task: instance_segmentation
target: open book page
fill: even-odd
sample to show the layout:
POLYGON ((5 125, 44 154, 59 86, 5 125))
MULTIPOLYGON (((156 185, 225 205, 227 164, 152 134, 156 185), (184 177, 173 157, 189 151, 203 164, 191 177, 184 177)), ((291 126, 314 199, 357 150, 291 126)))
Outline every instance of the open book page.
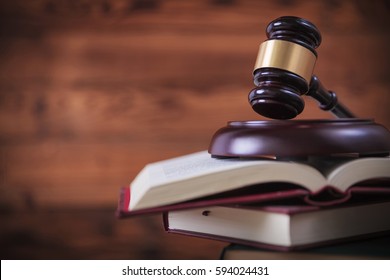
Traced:
POLYGON ((330 185, 337 186, 340 190, 344 191, 349 187, 357 183, 373 179, 390 179, 390 157, 377 157, 357 158, 335 157, 320 157, 316 158, 312 157, 306 162, 321 172, 327 179, 330 185))
POLYGON ((221 171, 225 171, 258 164, 258 161, 252 160, 243 160, 235 158, 225 159, 221 160, 212 158, 210 154, 205 151, 195 153, 159 162, 155 164, 150 164, 149 169, 153 176, 150 182, 152 186, 156 186, 177 181, 181 181, 196 177, 215 173, 221 171))
POLYGON ((149 207, 154 207, 200 197, 259 183, 276 182, 287 182, 314 188, 324 185, 326 181, 322 174, 315 169, 307 165, 290 162, 285 162, 273 160, 214 159, 207 151, 204 151, 147 165, 136 178, 131 185, 131 194, 130 209, 134 210, 149 207))
POLYGON ((137 201, 153 188, 160 188, 168 184, 173 184, 176 182, 184 183, 192 178, 196 178, 221 171, 227 171, 230 169, 235 169, 239 167, 248 166, 257 162, 249 161, 241 161, 237 159, 218 160, 213 158, 205 151, 198 152, 149 164, 138 174, 131 184, 131 199, 130 208, 135 209, 137 201))
POLYGON ((344 164, 339 166, 332 171, 328 175, 328 181, 332 183, 333 185, 338 186, 341 190, 345 190, 349 187, 357 183, 368 180, 375 179, 383 179, 385 178, 390 179, 390 157, 385 157, 383 158, 363 158, 348 162, 344 164))
POLYGON ((344 191, 349 187, 358 182, 374 178, 390 177, 390 158, 369 158, 357 159, 346 162, 336 162, 336 168, 330 168, 331 164, 327 162, 322 166, 326 168, 313 167, 308 162, 304 163, 261 159, 252 160, 244 159, 215 159, 206 151, 149 164, 144 168, 131 184, 131 196, 129 210, 135 210, 166 205, 181 202, 257 184, 281 182, 295 184, 314 192, 325 186, 332 186, 344 191))

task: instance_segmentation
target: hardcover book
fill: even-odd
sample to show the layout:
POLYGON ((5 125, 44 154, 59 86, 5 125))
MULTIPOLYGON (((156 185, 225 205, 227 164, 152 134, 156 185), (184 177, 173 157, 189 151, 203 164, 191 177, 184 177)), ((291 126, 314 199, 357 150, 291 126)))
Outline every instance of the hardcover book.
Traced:
POLYGON ((283 251, 296 250, 344 241, 353 238, 360 238, 375 234, 382 234, 390 232, 390 220, 387 215, 390 211, 390 201, 365 204, 352 204, 328 208, 322 208, 314 206, 294 206, 288 205, 259 207, 251 205, 242 205, 234 207, 213 206, 202 208, 165 212, 164 217, 164 228, 169 232, 212 239, 257 247, 283 251))
POLYGON ((230 244, 223 249, 219 259, 228 260, 289 260, 293 259, 300 260, 341 260, 390 260, 390 235, 374 237, 362 240, 346 242, 341 244, 335 244, 327 246, 318 247, 305 250, 290 252, 275 251, 236 244, 230 244))
POLYGON ((390 157, 353 158, 312 158, 298 161, 266 159, 242 159, 236 158, 220 159, 214 158, 205 151, 199 152, 146 165, 129 186, 122 188, 117 212, 119 217, 124 217, 133 215, 187 209, 215 205, 223 205, 257 203, 268 203, 277 201, 300 200, 310 205, 323 206, 336 205, 348 201, 352 196, 364 194, 367 199, 378 194, 390 195, 390 157))

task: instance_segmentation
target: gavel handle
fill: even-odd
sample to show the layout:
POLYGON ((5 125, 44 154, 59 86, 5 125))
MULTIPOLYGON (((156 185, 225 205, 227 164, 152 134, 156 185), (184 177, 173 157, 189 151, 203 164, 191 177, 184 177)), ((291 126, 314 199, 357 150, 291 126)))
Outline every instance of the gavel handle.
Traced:
POLYGON ((307 95, 315 99, 319 102, 319 106, 322 110, 329 111, 334 115, 339 118, 355 118, 356 116, 351 112, 345 106, 338 102, 337 96, 334 92, 326 90, 322 85, 317 76, 313 75, 311 79, 309 91, 308 90, 307 95))

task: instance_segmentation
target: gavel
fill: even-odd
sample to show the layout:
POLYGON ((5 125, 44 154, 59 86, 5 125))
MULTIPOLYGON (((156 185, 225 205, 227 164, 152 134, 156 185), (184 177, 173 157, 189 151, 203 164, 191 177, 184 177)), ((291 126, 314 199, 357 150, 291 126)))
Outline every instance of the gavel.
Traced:
POLYGON ((337 101, 337 97, 335 93, 324 88, 317 77, 313 73, 317 57, 316 48, 321 44, 321 36, 316 26, 304 19, 289 16, 279 18, 271 22, 266 28, 267 40, 261 44, 259 50, 253 73, 255 87, 249 94, 249 101, 253 109, 258 113, 266 117, 279 120, 265 120, 231 121, 225 126, 217 130, 212 137, 208 151, 214 158, 229 158, 233 157, 244 158, 299 158, 318 157, 383 156, 388 156, 390 152, 390 132, 383 126, 370 119, 363 119, 357 118, 345 107, 337 101), (326 119, 290 120, 302 112, 304 108, 304 95, 310 96, 317 100, 321 109, 329 111, 338 118, 334 120, 326 119))
POLYGON ((339 118, 354 118, 355 116, 344 106, 338 102, 337 97, 335 93, 324 88, 317 76, 313 75, 314 68, 317 57, 316 48, 321 44, 321 34, 315 25, 304 19, 291 16, 285 16, 274 20, 266 27, 266 34, 268 39, 260 45, 258 54, 253 73, 253 79, 256 87, 249 92, 248 99, 254 111, 263 116, 274 119, 292 119, 298 115, 303 111, 305 104, 302 96, 306 95, 311 97, 318 101, 319 107, 323 110, 329 111, 339 118))

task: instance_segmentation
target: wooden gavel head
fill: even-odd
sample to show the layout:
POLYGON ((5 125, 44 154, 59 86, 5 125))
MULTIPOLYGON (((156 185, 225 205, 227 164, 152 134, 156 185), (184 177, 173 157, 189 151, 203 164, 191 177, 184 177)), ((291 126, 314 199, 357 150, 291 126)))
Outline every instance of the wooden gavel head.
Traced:
MULTIPOLYGON (((268 39, 260 45, 259 51, 253 74, 254 82, 256 86, 249 94, 248 98, 253 110, 263 116, 275 119, 290 119, 295 117, 303 111, 304 107, 304 102, 301 96, 308 93, 317 56, 315 49, 321 44, 321 36, 316 26, 308 21, 297 17, 288 16, 286 17, 281 17, 273 21, 267 26, 266 31, 268 39)), ((326 94, 328 91, 321 90, 326 94)), ((321 85, 317 83, 316 86, 321 85)))
POLYGON ((329 120, 325 119, 315 120, 280 121, 276 120, 266 121, 236 121, 230 122, 215 133, 210 143, 209 152, 213 157, 222 158, 236 157, 243 158, 301 158, 331 156, 388 156, 390 149, 390 132, 384 127, 369 120, 356 118, 348 109, 338 102, 335 93, 324 88, 319 80, 313 73, 314 66, 317 58, 316 48, 320 45, 321 37, 316 27, 306 20, 295 17, 281 17, 271 22, 267 27, 266 32, 269 39, 260 45, 259 51, 253 74, 254 82, 257 87, 249 93, 249 101, 253 109, 261 115, 275 119, 292 119, 304 110, 304 103, 302 95, 307 95, 318 101, 320 109, 333 113, 339 120, 329 120))

